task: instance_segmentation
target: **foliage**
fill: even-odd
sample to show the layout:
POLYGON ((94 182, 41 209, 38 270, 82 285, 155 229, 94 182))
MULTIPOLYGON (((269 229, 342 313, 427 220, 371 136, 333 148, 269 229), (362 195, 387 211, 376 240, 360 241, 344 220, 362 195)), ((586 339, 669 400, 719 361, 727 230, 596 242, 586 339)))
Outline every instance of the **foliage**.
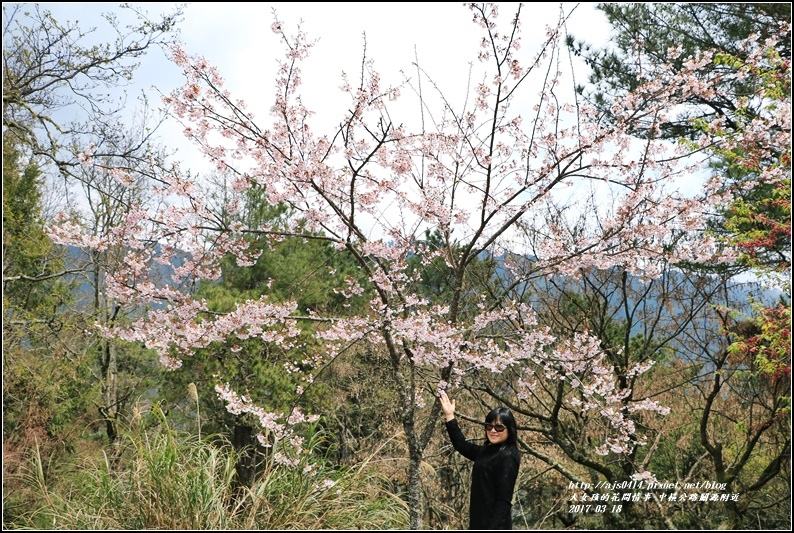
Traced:
MULTIPOLYGON (((34 312, 57 305, 49 295, 52 282, 46 285, 33 283, 38 278, 47 279, 58 270, 59 262, 55 255, 54 246, 44 231, 40 190, 42 179, 39 167, 32 161, 25 163, 18 147, 4 134, 3 139, 3 252, 4 308, 11 305, 19 313, 26 311, 34 312)), ((3 315, 5 319, 20 318, 11 316, 10 312, 3 315)))
MULTIPOLYGON (((260 455, 250 449, 257 445, 256 433, 251 430, 257 423, 253 416, 242 417, 230 414, 214 392, 219 375, 236 390, 243 390, 268 410, 290 412, 297 404, 309 410, 336 414, 325 419, 325 425, 341 423, 351 406, 336 399, 340 392, 338 377, 326 371, 297 399, 293 393, 300 382, 293 369, 303 367, 319 348, 313 334, 318 326, 309 319, 301 324, 300 344, 289 350, 283 350, 256 337, 245 339, 231 338, 199 350, 184 363, 180 371, 167 373, 160 395, 173 402, 184 399, 184 392, 189 383, 194 384, 205 410, 205 430, 226 435, 237 449, 246 448, 247 461, 255 469, 260 455)), ((305 316, 328 313, 349 314, 352 308, 361 307, 363 300, 349 302, 336 288, 360 275, 354 264, 344 253, 334 249, 322 236, 308 234, 304 237, 285 236, 280 242, 270 243, 252 236, 250 247, 258 257, 251 266, 240 266, 232 254, 221 261, 221 275, 218 281, 202 281, 197 288, 198 297, 206 299, 209 309, 215 313, 229 313, 242 301, 264 298, 275 301, 295 298, 297 307, 296 314, 305 316)), ((240 213, 231 214, 225 211, 229 199, 236 194, 229 189, 226 177, 216 175, 208 195, 218 217, 230 224, 244 222, 253 227, 268 225, 278 226, 288 211, 284 206, 269 206, 260 189, 252 188, 239 197, 244 207, 240 213)), ((338 428, 339 435, 354 429, 353 439, 359 438, 360 428, 338 428)), ((244 467, 240 465, 239 475, 242 479, 244 467)), ((358 354, 350 354, 349 359, 355 359, 358 354)), ((252 470, 246 478, 254 479, 252 470)))
MULTIPOLYGON (((615 26, 617 52, 597 51, 578 46, 595 68, 591 80, 600 85, 594 96, 597 104, 609 114, 610 99, 604 95, 628 92, 650 65, 671 62, 681 69, 691 55, 713 53, 713 59, 699 78, 711 87, 727 89, 723 97, 715 98, 716 91, 688 101, 690 105, 667 117, 656 133, 669 138, 688 137, 682 144, 694 148, 700 147, 713 156, 710 166, 714 176, 711 193, 724 199, 709 222, 710 233, 721 242, 737 250, 736 260, 726 265, 680 263, 681 267, 727 275, 748 270, 766 286, 783 291, 778 302, 750 298, 749 302, 709 300, 715 311, 715 328, 727 338, 708 342, 703 334, 695 335, 704 365, 702 375, 690 382, 705 400, 699 407, 699 451, 714 469, 707 475, 742 487, 742 502, 728 507, 725 520, 732 526, 768 519, 770 527, 779 527, 781 512, 778 488, 790 474, 785 459, 790 453, 790 408, 791 178, 791 90, 790 5, 758 4, 603 4, 599 6, 615 26), (775 513, 756 513, 761 506, 775 509, 775 513), (775 31, 784 37, 770 46, 775 31), (718 141, 703 145, 705 139, 718 141), (671 57, 667 50, 678 49, 671 57)), ((701 517, 692 514, 685 526, 700 527, 701 517)))
POLYGON ((90 380, 91 363, 81 346, 84 325, 70 310, 72 285, 60 276, 65 262, 45 233, 42 215, 39 166, 25 157, 5 134, 3 140, 3 452, 4 491, 13 489, 9 475, 17 471, 29 450, 37 443, 47 453, 62 453, 74 447, 79 425, 88 423, 85 416, 96 391, 86 385, 90 380))
MULTIPOLYGON (((106 42, 97 42, 94 29, 86 30, 77 22, 56 20, 49 11, 37 4, 3 4, 3 138, 9 140, 21 154, 36 161, 42 178, 30 183, 51 208, 63 209, 62 218, 98 237, 115 226, 127 207, 142 200, 141 189, 121 185, 125 172, 142 172, 142 165, 166 166, 166 155, 154 145, 154 135, 163 117, 151 117, 144 97, 141 110, 130 116, 124 86, 130 83, 141 59, 151 50, 172 41, 183 8, 177 6, 172 13, 153 21, 142 9, 124 5, 118 12, 102 15, 111 36, 106 42), (91 169, 80 164, 81 154, 87 145, 99 163, 91 169)), ((62 279, 73 283, 68 312, 58 304, 57 310, 85 332, 81 336, 86 345, 77 348, 83 358, 93 357, 90 367, 101 393, 93 398, 110 440, 114 441, 116 420, 130 398, 130 386, 145 386, 132 376, 147 374, 145 361, 133 362, 139 351, 105 341, 95 334, 95 326, 121 321, 128 310, 116 305, 104 287, 105 277, 115 269, 114 261, 122 260, 123 246, 82 254, 72 249, 60 249, 67 259, 58 270, 50 262, 48 277, 32 278, 35 268, 26 273, 28 283, 38 284, 45 293, 44 281, 62 279)), ((48 222, 54 213, 48 212, 41 217, 48 222)), ((13 254, 13 261, 22 260, 23 254, 13 254)))
MULTIPOLYGON (((743 59, 747 55, 738 43, 756 33, 759 43, 774 36, 779 22, 791 23, 791 8, 785 4, 775 3, 602 3, 598 6, 613 28, 609 47, 596 48, 587 43, 575 42, 572 37, 568 43, 572 50, 585 59, 590 69, 589 80, 593 89, 589 97, 608 117, 611 113, 609 109, 618 95, 635 90, 642 81, 650 65, 671 62, 676 69, 682 69, 687 59, 710 49, 715 49, 743 59), (675 57, 670 57, 668 51, 675 48, 681 49, 675 57)), ((724 98, 711 96, 691 98, 685 112, 670 117, 661 125, 659 134, 672 139, 697 137, 697 129, 692 126, 692 119, 711 121, 719 117, 727 121, 729 128, 742 111, 752 118, 757 110, 752 107, 741 111, 734 98, 724 98)), ((744 94, 753 80, 721 76, 721 64, 716 62, 702 70, 702 77, 713 84, 727 85, 726 89, 733 94, 744 94)), ((790 41, 784 39, 777 42, 778 52, 785 58, 791 59, 790 41)), ((579 91, 585 93, 585 88, 580 86, 579 91)))
MULTIPOLYGON (((173 530, 282 529, 306 530, 343 529, 353 524, 364 529, 401 528, 406 524, 406 511, 403 503, 381 489, 383 481, 366 463, 357 469, 337 470, 328 465, 319 454, 289 457, 277 451, 253 486, 240 495, 234 482, 236 454, 228 442, 218 437, 198 437, 169 429, 167 417, 155 406, 149 414, 133 421, 114 451, 101 451, 73 465, 54 482, 41 454, 32 458, 26 479, 29 488, 35 490, 37 500, 27 513, 17 517, 14 523, 4 523, 5 527, 48 529, 165 529, 173 530), (298 467, 283 463, 295 460, 298 467)), ((320 434, 312 434, 307 448, 314 449, 323 438, 320 434)))
MULTIPOLYGON (((192 370, 173 394, 193 390, 199 434, 212 372, 217 396, 264 447, 263 485, 249 484, 253 508, 286 493, 296 511, 311 501, 302 468, 320 460, 305 453, 307 410, 355 404, 328 415, 323 424, 349 430, 355 440, 383 439, 397 422, 401 439, 376 452, 404 457, 391 481, 407 500, 410 528, 422 528, 430 486, 428 455, 438 449, 438 389, 468 390, 473 407, 460 415, 476 422, 494 399, 513 408, 532 441, 521 444, 524 451, 553 470, 555 486, 525 479, 524 492, 555 497, 534 524, 553 516, 568 527, 578 521, 562 512, 559 479, 623 481, 653 478, 652 463, 662 476, 677 473, 682 463, 653 458, 668 443, 662 421, 670 394, 682 396, 675 408, 698 412, 696 441, 685 450, 709 460, 700 472, 743 489, 752 498, 730 509, 735 524, 747 524, 750 506, 777 494, 791 440, 785 440, 787 417, 760 426, 781 409, 785 380, 777 390, 762 379, 743 379, 753 364, 731 353, 718 325, 731 325, 721 310, 736 305, 728 291, 737 242, 714 233, 710 217, 733 200, 717 173, 692 195, 679 190, 679 177, 694 175, 723 150, 733 151, 732 170, 739 169, 751 149, 768 141, 772 160, 790 142, 785 91, 776 91, 774 111, 754 100, 730 115, 742 128, 699 113, 702 135, 692 143, 668 143, 670 116, 700 100, 738 103, 736 91, 763 87, 758 79, 775 72, 785 45, 747 40, 749 52, 736 65, 710 50, 684 58, 683 49, 664 50, 668 61, 653 61, 642 46, 633 50, 643 70, 630 91, 614 98, 606 121, 601 110, 562 92, 564 13, 531 57, 519 52, 521 8, 505 26, 498 23, 498 4, 468 5, 482 38, 482 83, 472 86, 473 101, 456 110, 441 93, 435 101, 419 86, 428 79, 421 69, 401 87, 385 87, 366 56, 355 86, 345 74, 342 87, 351 100, 334 131, 317 133, 301 97, 301 65, 313 46, 301 30, 291 36, 277 18, 271 28, 285 43, 270 123, 257 122, 224 88, 220 73, 204 59, 174 47, 173 58, 185 73, 185 85, 164 98, 190 138, 223 173, 231 191, 215 207, 196 178, 155 165, 130 164, 98 151, 99 145, 74 146, 72 172, 96 190, 124 199, 102 224, 81 226, 66 214, 47 229, 55 243, 82 248, 93 261, 103 355, 125 345, 152 350, 169 370, 192 370), (419 124, 399 120, 391 102, 407 87, 416 91, 418 107, 434 117, 419 124), (710 265, 723 277, 709 278, 696 271, 672 277, 673 266, 710 265), (540 88, 535 107, 526 104, 530 75, 540 74, 540 88), (725 83, 702 83, 711 74, 725 75, 725 83), (110 178, 128 191, 99 186, 110 178), (389 429, 372 428, 385 417, 389 429)), ((736 174, 746 190, 766 194, 765 177, 785 178, 785 161, 736 174)), ((637 504, 618 516, 604 516, 605 526, 625 529, 640 525, 653 506, 637 504)), ((460 504, 461 491, 449 490, 429 514, 442 525, 460 504)), ((653 515, 654 523, 670 526, 680 508, 671 506, 653 515)), ((703 526, 714 519, 691 512, 680 523, 703 526)), ((444 468, 435 486, 466 477, 444 468)), ((771 210, 761 197, 747 196, 762 212, 771 210)), ((309 448, 323 453, 345 437, 309 448)))

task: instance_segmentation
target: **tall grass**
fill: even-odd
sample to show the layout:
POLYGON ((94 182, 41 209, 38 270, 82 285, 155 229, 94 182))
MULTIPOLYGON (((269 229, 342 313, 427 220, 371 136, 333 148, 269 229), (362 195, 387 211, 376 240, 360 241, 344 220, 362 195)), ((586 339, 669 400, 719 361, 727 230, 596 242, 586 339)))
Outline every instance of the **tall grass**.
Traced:
MULTIPOLYGON (((12 525, 4 523, 4 528, 67 529, 167 529, 177 530, 268 529, 316 530, 321 529, 403 529, 408 525, 406 504, 386 490, 384 480, 366 462, 355 469, 338 470, 314 453, 302 455, 298 466, 287 466, 268 460, 261 475, 252 487, 241 490, 235 483, 236 454, 229 444, 218 438, 200 438, 170 430, 161 414, 162 422, 156 430, 125 431, 118 451, 111 458, 105 453, 49 480, 42 458, 37 453, 32 460, 25 480, 26 484, 37 496, 26 514, 12 525)), ((308 442, 308 449, 318 451, 322 436, 315 433, 308 442)))

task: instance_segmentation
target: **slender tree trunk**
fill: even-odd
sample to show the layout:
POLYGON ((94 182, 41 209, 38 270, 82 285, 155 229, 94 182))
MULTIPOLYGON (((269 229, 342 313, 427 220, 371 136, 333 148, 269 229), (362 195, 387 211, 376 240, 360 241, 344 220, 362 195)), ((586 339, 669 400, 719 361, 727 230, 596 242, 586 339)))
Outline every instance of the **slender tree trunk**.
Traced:
POLYGON ((412 445, 409 454, 408 491, 409 515, 410 530, 421 530, 423 527, 424 501, 422 489, 421 472, 422 453, 415 449, 412 445))
MULTIPOLYGON (((106 340, 101 343, 100 351, 101 387, 102 403, 99 407, 100 416, 104 419, 108 438, 111 444, 115 443, 117 436, 118 407, 117 386, 118 363, 116 349, 110 340, 106 340)), ((102 292, 104 273, 101 266, 103 257, 100 253, 93 253, 92 258, 94 269, 94 310, 95 316, 100 317, 104 323, 110 322, 112 313, 105 305, 102 299, 102 292)))
POLYGON ((115 442, 118 434, 117 428, 118 418, 117 375, 118 366, 116 349, 110 341, 104 341, 102 348, 101 362, 102 374, 102 394, 103 404, 99 408, 100 415, 104 419, 108 438, 111 444, 115 442))

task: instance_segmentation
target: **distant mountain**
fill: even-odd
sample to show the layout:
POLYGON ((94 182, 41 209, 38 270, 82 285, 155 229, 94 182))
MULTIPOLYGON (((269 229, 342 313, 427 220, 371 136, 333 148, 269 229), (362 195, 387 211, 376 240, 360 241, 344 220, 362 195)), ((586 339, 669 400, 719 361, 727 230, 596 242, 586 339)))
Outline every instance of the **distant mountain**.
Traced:
MULTIPOLYGON (((730 289, 731 296, 741 302, 747 302, 751 296, 758 298, 766 305, 772 305, 782 297, 791 298, 779 289, 758 290, 758 284, 747 281, 734 283, 730 289)), ((76 246, 67 247, 66 261, 68 269, 87 268, 91 263, 90 256, 76 246)), ((77 283, 79 293, 92 297, 93 289, 90 278, 90 269, 88 274, 70 274, 70 280, 77 283)), ((170 284, 172 272, 170 268, 164 265, 154 264, 155 274, 165 282, 170 284)), ((510 279, 505 265, 506 254, 496 258, 496 274, 504 279, 510 279)), ((640 278, 629 275, 626 280, 633 292, 639 291, 647 282, 640 278)), ((175 266, 182 265, 188 254, 176 257, 175 266)), ((554 275, 551 279, 565 285, 565 276, 554 275)), ((525 292, 529 287, 525 284, 515 287, 518 292, 525 292)), ((616 306, 619 295, 615 294, 610 302, 611 305, 616 306)), ((672 271, 664 275, 668 276, 683 276, 680 272, 672 271)), ((491 257, 488 253, 482 252, 479 259, 487 259, 491 257)), ((530 256, 522 259, 531 262, 535 260, 530 256)), ((619 276, 619 270, 615 267, 615 273, 619 276)), ((671 314, 680 310, 672 309, 671 314)))

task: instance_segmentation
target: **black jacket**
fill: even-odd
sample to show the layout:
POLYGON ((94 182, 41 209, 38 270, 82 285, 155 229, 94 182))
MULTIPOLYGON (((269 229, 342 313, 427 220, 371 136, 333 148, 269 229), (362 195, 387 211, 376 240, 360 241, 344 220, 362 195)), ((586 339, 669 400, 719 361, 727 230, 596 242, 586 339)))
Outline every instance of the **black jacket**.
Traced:
POLYGON ((516 446, 503 443, 495 445, 479 445, 467 441, 460 430, 456 419, 446 422, 446 428, 453 446, 460 454, 474 462, 472 474, 469 529, 512 529, 511 509, 513 492, 520 464, 520 456, 516 446))

